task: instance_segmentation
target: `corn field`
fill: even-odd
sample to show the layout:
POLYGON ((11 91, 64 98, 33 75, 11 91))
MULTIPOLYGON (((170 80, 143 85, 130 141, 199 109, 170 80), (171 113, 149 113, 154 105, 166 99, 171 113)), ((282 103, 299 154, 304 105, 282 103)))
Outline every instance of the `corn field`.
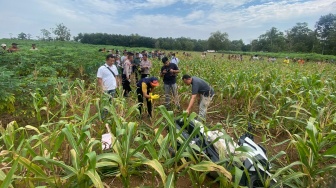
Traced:
MULTIPOLYGON (((1 114, 0 131, 0 187, 123 187, 183 187, 179 179, 188 180, 188 187, 240 187, 239 182, 245 170, 232 166, 239 163, 239 156, 231 156, 215 163, 201 153, 204 148, 194 148, 190 139, 181 138, 181 131, 175 128, 175 119, 183 119, 186 127, 189 121, 193 120, 198 112, 196 104, 193 112, 189 115, 174 108, 170 111, 164 107, 164 96, 154 102, 154 113, 151 119, 139 118, 138 106, 134 83, 132 85, 134 91, 129 98, 123 98, 121 94, 110 103, 107 96, 99 91, 96 79, 97 68, 102 65, 107 54, 98 52, 98 46, 75 43, 41 42, 38 46, 40 50, 32 52, 23 48, 19 53, 0 55, 0 110, 1 114), (105 146, 101 139, 107 132, 113 139, 107 150, 103 150, 105 146), (107 108, 108 114, 107 118, 102 118, 102 110, 107 108), (213 179, 209 178, 209 173, 217 173, 217 178, 213 179), (169 149, 176 151, 173 156, 169 149)), ((241 133, 246 132, 248 121, 254 126, 252 134, 266 147, 272 167, 272 177, 264 179, 264 187, 334 187, 336 170, 336 68, 334 64, 326 63, 319 64, 309 63, 299 65, 292 62, 288 65, 284 64, 281 59, 273 63, 265 61, 249 61, 247 57, 240 61, 209 57, 204 59, 196 52, 191 52, 192 56, 184 57, 180 51, 179 75, 177 83, 182 107, 187 108, 191 94, 191 87, 183 84, 182 75, 187 74, 203 78, 215 88, 215 96, 208 110, 206 126, 213 130, 217 130, 227 133, 227 140, 236 141, 241 133), (274 184, 269 184, 272 178, 278 181, 274 184)), ((153 65, 151 76, 158 76, 162 63, 156 59, 151 59, 153 65)), ((164 93, 162 85, 156 90, 162 97, 164 93)), ((199 134, 199 126, 191 134, 199 134)), ((127 50, 140 51, 141 47, 127 50)), ((122 88, 118 87, 118 93, 122 93, 122 88)))

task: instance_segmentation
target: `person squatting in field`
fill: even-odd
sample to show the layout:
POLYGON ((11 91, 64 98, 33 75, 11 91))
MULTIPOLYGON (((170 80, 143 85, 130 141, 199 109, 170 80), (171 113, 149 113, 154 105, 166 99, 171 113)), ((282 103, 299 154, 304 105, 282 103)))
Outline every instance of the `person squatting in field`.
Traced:
POLYGON ((192 85, 192 94, 187 110, 186 108, 186 112, 189 114, 193 105, 195 102, 197 94, 201 95, 200 96, 200 102, 199 109, 198 120, 202 121, 206 121, 206 117, 207 109, 211 102, 214 95, 214 90, 207 82, 200 78, 194 76, 192 77, 188 75, 183 75, 182 79, 185 84, 188 85, 192 85))
POLYGON ((177 66, 177 64, 173 63, 170 62, 167 57, 163 57, 165 58, 162 58, 162 63, 164 64, 161 68, 160 76, 163 77, 164 86, 165 98, 165 105, 167 109, 170 109, 171 98, 169 97, 172 95, 176 106, 177 106, 178 109, 180 109, 179 99, 178 95, 178 91, 176 81, 176 77, 179 72, 179 70, 177 66))
POLYGON ((138 107, 140 114, 142 113, 143 101, 143 97, 147 98, 146 99, 148 114, 151 118, 152 116, 152 106, 151 97, 150 93, 153 93, 155 87, 159 86, 159 83, 157 78, 155 77, 145 77, 147 78, 143 78, 138 81, 136 87, 137 85, 137 90, 136 90, 138 98, 139 105, 138 107))

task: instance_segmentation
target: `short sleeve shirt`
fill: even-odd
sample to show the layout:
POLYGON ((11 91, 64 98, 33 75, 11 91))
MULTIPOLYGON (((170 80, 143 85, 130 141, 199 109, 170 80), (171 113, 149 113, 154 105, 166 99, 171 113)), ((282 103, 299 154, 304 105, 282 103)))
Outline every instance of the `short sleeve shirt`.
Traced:
POLYGON ((161 70, 161 74, 165 69, 167 72, 165 75, 164 73, 163 80, 164 84, 175 84, 176 82, 176 75, 177 74, 173 73, 168 72, 168 71, 172 69, 175 70, 179 70, 176 64, 172 63, 170 63, 169 66, 162 66, 161 70))
POLYGON ((114 77, 117 76, 118 75, 118 71, 116 66, 115 65, 109 66, 106 64, 105 64, 98 69, 97 74, 97 78, 101 78, 103 83, 103 90, 105 91, 112 90, 116 89, 117 85, 116 78, 114 77), (113 75, 109 69, 106 67, 108 67, 112 70, 115 75, 115 76, 113 75))
POLYGON ((206 97, 212 97, 214 94, 214 89, 205 81, 204 80, 197 77, 192 77, 192 95, 199 94, 204 95, 206 97))
POLYGON ((176 57, 174 57, 171 59, 171 63, 173 63, 177 65, 178 67, 179 59, 176 57))

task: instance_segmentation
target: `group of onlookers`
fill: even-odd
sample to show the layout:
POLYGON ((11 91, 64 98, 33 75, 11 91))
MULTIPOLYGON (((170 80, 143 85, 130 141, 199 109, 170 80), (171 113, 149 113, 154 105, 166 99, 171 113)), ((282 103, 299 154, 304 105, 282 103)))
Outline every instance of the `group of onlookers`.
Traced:
MULTIPOLYGON (((7 53, 11 53, 19 51, 18 44, 16 43, 12 43, 11 47, 7 48, 7 46, 4 42, 2 45, 1 43, 1 51, 0 53, 3 54, 7 53)), ((32 44, 30 51, 31 50, 38 50, 36 46, 36 44, 32 44)))
MULTIPOLYGON (((152 102, 154 94, 153 93, 155 88, 160 85, 159 79, 151 74, 152 64, 148 57, 148 53, 144 51, 141 53, 135 53, 128 52, 125 50, 122 57, 119 58, 119 53, 115 54, 111 53, 107 55, 105 64, 99 67, 97 74, 98 82, 103 91, 111 95, 112 99, 115 96, 116 90, 120 83, 122 84, 124 97, 129 97, 132 91, 131 82, 132 84, 131 78, 134 78, 135 82, 140 114, 142 113, 143 102, 144 102, 143 98, 145 98, 147 105, 148 116, 152 118, 152 102)), ((163 87, 165 95, 165 101, 164 103, 167 109, 173 109, 172 100, 176 109, 181 110, 179 94, 178 96, 177 76, 180 71, 178 67, 179 60, 174 53, 170 53, 168 58, 167 56, 159 57, 163 64, 160 71, 160 76, 163 80, 163 87)), ((200 94, 200 103, 198 120, 205 120, 207 109, 214 94, 213 88, 204 80, 193 76, 185 75, 181 78, 186 85, 192 85, 192 95, 186 111, 188 113, 192 112, 192 107, 196 100, 196 96, 200 94)), ((153 57, 158 57, 156 53, 153 57)))

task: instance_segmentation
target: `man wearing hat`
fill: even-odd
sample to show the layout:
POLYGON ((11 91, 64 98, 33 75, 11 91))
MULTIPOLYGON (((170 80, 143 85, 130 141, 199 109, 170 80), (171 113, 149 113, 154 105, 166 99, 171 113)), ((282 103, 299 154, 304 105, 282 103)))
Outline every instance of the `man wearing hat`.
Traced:
POLYGON ((3 54, 6 52, 6 44, 1 44, 1 49, 0 53, 3 54))
POLYGON ((8 50, 8 52, 12 53, 13 52, 17 52, 19 50, 17 46, 19 44, 15 43, 12 43, 12 48, 11 46, 8 50))
POLYGON ((151 118, 152 116, 152 108, 151 97, 150 93, 152 93, 155 87, 159 86, 159 83, 157 78, 155 77, 148 77, 140 79, 137 83, 137 93, 139 105, 138 108, 141 115, 143 103, 143 97, 145 97, 146 98, 147 106, 148 113, 151 118))

